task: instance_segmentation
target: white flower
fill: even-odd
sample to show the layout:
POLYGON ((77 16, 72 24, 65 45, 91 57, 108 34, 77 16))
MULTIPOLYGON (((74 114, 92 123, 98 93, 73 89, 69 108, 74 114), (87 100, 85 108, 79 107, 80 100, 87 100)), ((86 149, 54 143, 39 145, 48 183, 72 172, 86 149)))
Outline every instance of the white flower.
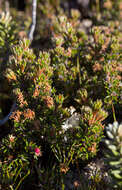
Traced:
POLYGON ((62 125, 62 129, 65 131, 66 131, 70 128, 72 128, 72 125, 67 123, 69 122, 67 121, 62 125))
MULTIPOLYGON (((71 128, 74 127, 80 126, 79 125, 79 123, 80 115, 76 113, 75 113, 70 117, 68 118, 62 126, 62 128, 65 132, 66 131, 71 128)), ((75 110, 71 110, 72 114, 74 111, 75 110)))

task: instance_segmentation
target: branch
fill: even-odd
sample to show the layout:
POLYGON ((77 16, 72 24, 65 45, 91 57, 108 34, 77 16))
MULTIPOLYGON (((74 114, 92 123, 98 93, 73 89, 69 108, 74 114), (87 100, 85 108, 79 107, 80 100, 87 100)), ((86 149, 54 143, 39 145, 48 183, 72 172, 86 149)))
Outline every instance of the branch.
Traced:
POLYGON ((33 39, 33 35, 35 30, 36 24, 36 12, 37 4, 37 0, 33 0, 32 3, 32 22, 30 26, 30 29, 28 33, 28 37, 31 42, 33 39))
POLYGON ((9 113, 6 117, 1 120, 0 121, 0 126, 4 125, 9 119, 16 107, 16 102, 14 102, 9 113))

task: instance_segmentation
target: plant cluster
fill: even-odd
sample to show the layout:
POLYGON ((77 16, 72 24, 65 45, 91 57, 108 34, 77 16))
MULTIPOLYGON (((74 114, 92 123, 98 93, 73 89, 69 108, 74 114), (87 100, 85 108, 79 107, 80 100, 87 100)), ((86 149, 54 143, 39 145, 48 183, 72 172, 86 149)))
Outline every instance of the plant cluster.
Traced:
MULTIPOLYGON (((120 55, 119 44, 118 40, 109 27, 93 27, 88 36, 80 29, 80 13, 76 10, 71 10, 71 19, 62 13, 59 16, 51 15, 52 31, 50 38, 52 46, 49 50, 41 51, 35 54, 30 45, 29 39, 18 40, 16 43, 15 31, 10 19, 5 17, 1 17, 0 23, 6 20, 0 29, 0 32, 3 36, 0 41, 3 51, 0 55, 5 56, 6 51, 10 50, 8 58, 5 64, 4 70, 1 69, 1 75, 4 80, 6 96, 16 105, 11 115, 9 124, 12 128, 7 136, 3 136, 0 145, 0 184, 3 189, 22 189, 22 185, 26 183, 26 180, 34 177, 34 183, 44 189, 48 188, 49 186, 53 189, 56 182, 57 190, 61 184, 64 190, 64 178, 70 169, 71 165, 75 165, 78 161, 83 162, 95 156, 99 148, 99 143, 103 136, 104 127, 103 122, 107 115, 107 110, 117 104, 121 104, 121 78, 120 55), (3 38, 6 29, 7 38, 3 38), (48 171, 48 168, 52 165, 52 170, 48 171)), ((0 93, 4 93, 2 87, 0 93)), ((1 68, 2 68, 3 62, 1 61, 1 68)))
POLYGON ((122 162, 122 124, 118 124, 118 122, 114 122, 113 124, 109 124, 106 128, 106 132, 108 137, 108 139, 105 139, 105 143, 108 149, 105 153, 106 157, 106 161, 110 168, 109 172, 113 179, 112 184, 110 184, 116 188, 121 189, 122 185, 122 166, 121 168, 122 162))
POLYGON ((9 94, 10 87, 3 74, 6 68, 6 64, 8 60, 10 55, 11 55, 11 49, 16 43, 17 45, 18 37, 18 30, 17 25, 12 19, 12 18, 9 13, 6 13, 5 15, 4 11, 0 16, 0 110, 2 109, 0 116, 1 116, 0 118, 5 116, 4 114, 5 112, 8 113, 7 109, 8 111, 10 108, 9 104, 6 108, 6 104, 11 102, 11 98, 9 94))
POLYGON ((110 28, 102 26, 100 27, 95 27, 92 29, 90 37, 89 37, 84 33, 80 30, 78 16, 79 16, 78 11, 72 10, 72 15, 73 19, 69 20, 66 16, 61 16, 58 18, 53 18, 55 31, 54 38, 55 43, 55 47, 52 51, 52 64, 54 68, 54 84, 56 87, 59 86, 58 90, 62 93, 63 92, 66 98, 65 102, 70 104, 70 98, 73 105, 74 100, 77 108, 77 103, 82 104, 87 104, 89 100, 95 101, 100 98, 104 103, 107 99, 107 107, 109 104, 108 98, 111 103, 111 99, 117 103, 120 101, 121 88, 121 73, 120 56, 119 43, 117 39, 112 34, 110 28), (72 96, 69 95, 72 93, 72 96))

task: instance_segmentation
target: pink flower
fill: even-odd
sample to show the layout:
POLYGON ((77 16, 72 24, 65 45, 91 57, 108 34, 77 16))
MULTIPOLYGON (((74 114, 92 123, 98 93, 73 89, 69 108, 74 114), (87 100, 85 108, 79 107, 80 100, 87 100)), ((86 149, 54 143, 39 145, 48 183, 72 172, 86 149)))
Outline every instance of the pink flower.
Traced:
POLYGON ((39 148, 35 148, 35 151, 34 149, 36 156, 41 156, 42 154, 39 148))

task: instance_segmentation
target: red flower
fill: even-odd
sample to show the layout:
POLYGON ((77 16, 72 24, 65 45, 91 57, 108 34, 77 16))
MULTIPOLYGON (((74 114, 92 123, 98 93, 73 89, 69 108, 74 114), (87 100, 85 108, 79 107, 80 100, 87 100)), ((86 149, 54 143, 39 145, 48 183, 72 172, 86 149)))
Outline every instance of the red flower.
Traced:
POLYGON ((41 156, 41 152, 39 148, 35 148, 35 151, 34 149, 36 156, 41 156))

